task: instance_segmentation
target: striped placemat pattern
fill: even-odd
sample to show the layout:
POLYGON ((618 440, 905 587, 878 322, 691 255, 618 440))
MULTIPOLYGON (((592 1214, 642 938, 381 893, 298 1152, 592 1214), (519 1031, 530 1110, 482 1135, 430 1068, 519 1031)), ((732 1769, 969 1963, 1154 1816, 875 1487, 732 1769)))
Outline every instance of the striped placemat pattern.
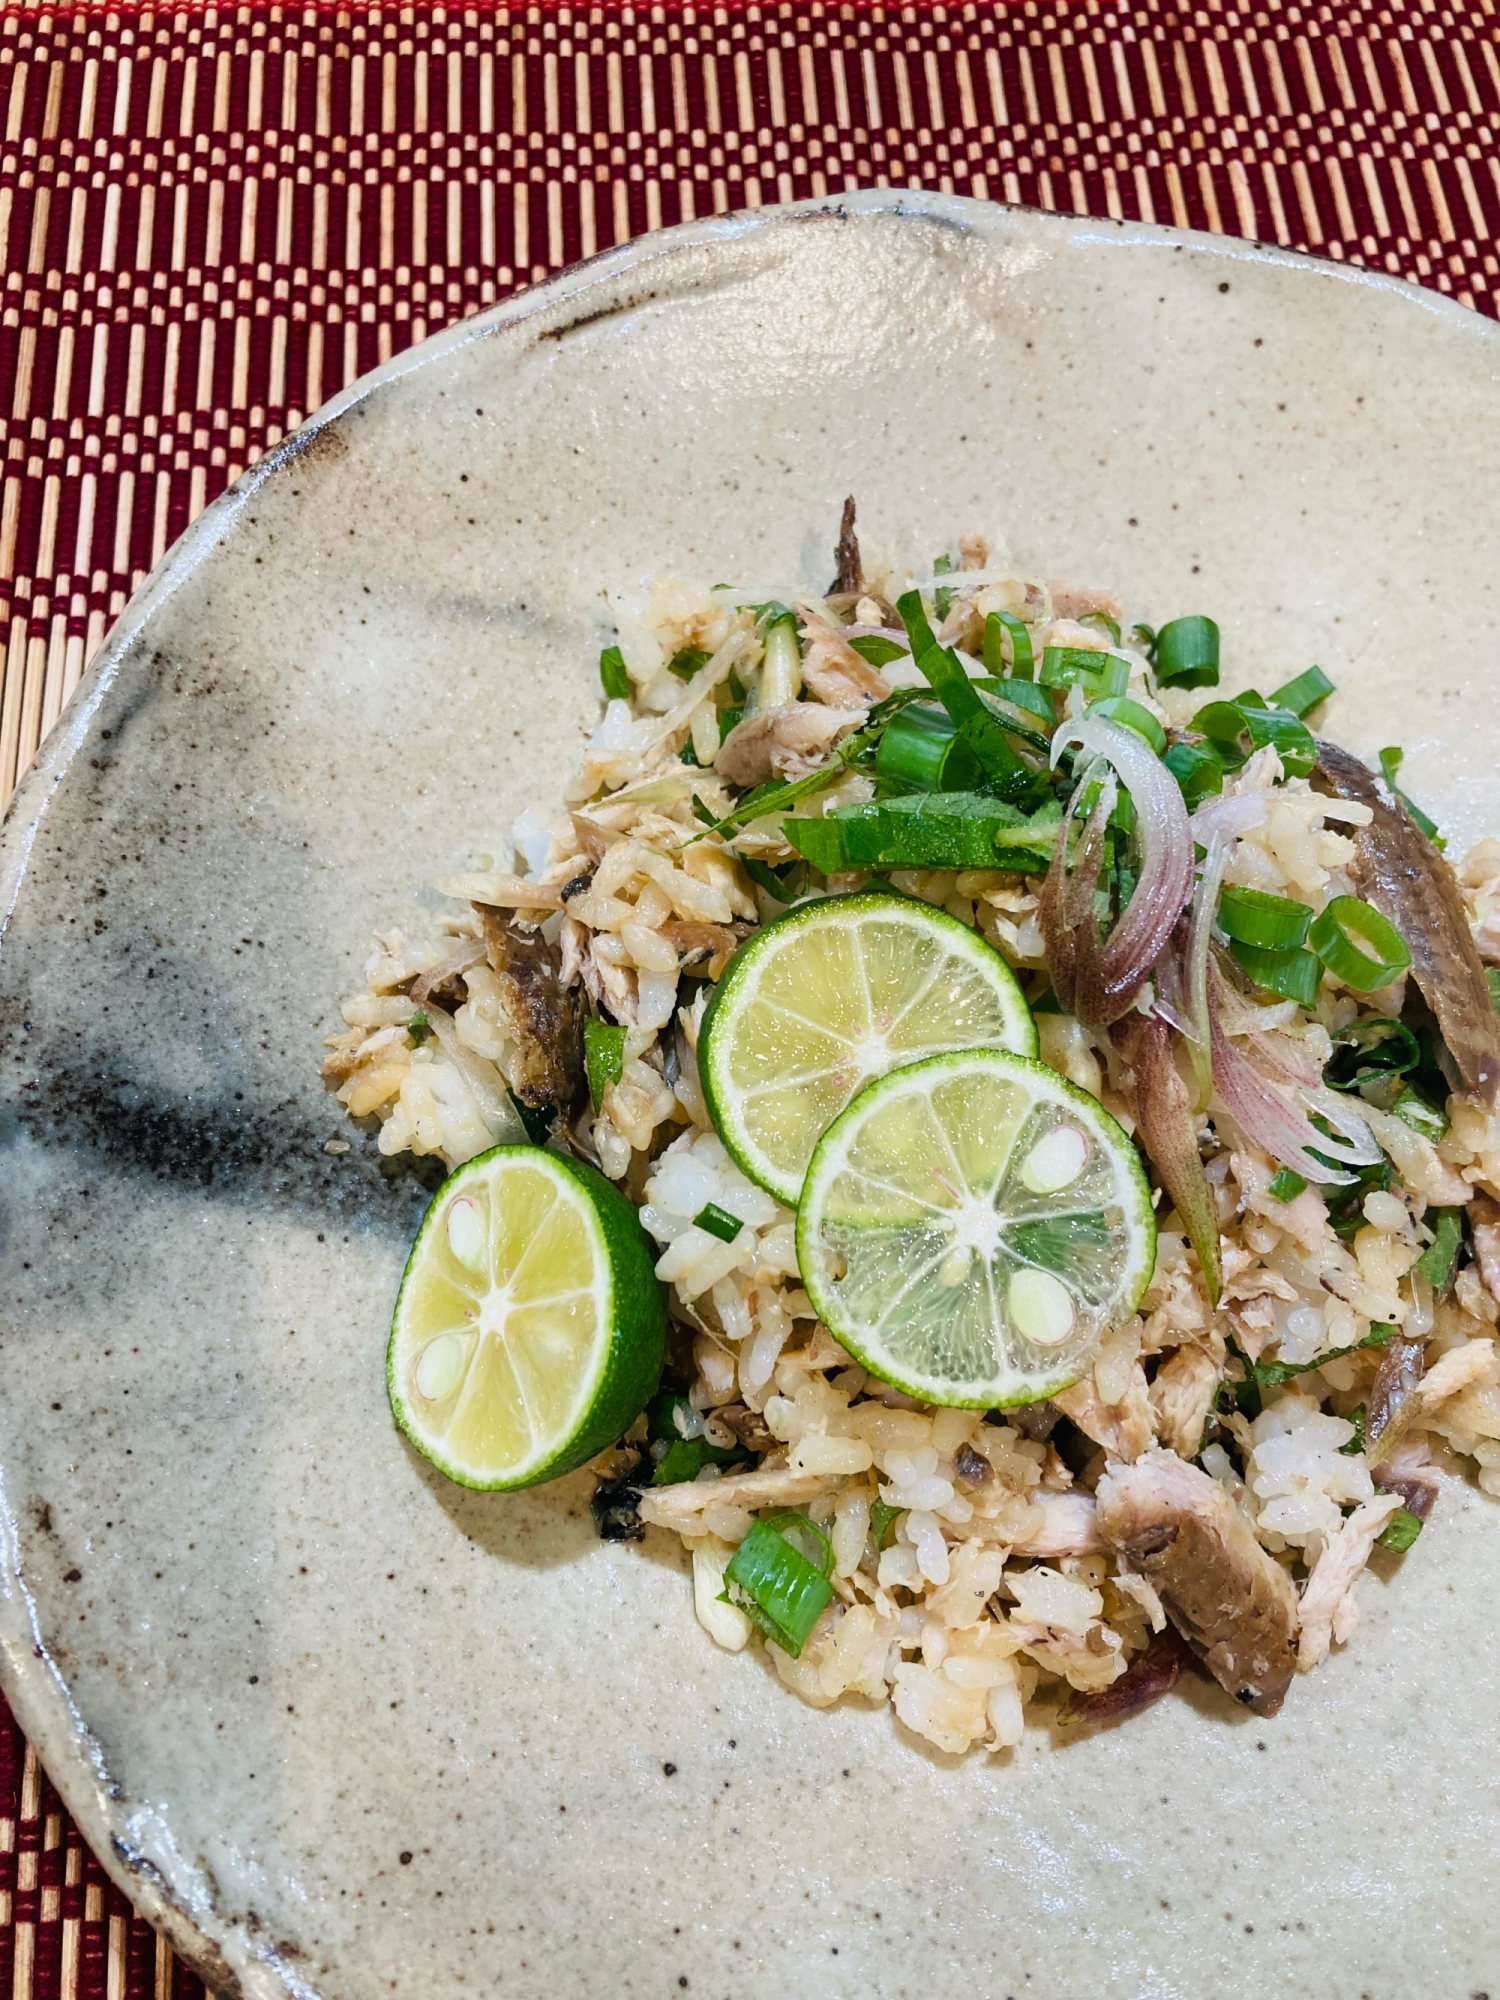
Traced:
POLYGON ((0 279, 1 623, 8 623, 0 729, 0 801, 5 798, 128 595, 195 513, 324 397, 393 352, 564 264, 644 230, 706 213, 870 185, 918 185, 1058 209, 1168 221, 1293 245, 1396 272, 1494 312, 1500 211, 1500 61, 1494 0, 1454 6, 1283 5, 1273 10, 1021 0, 1012 5, 891 8, 825 4, 703 8, 214 7, 133 11, 0 9, 0 279))
POLYGON ((85 1845, 0 1697, 0 1995, 5 2000, 165 2000, 203 2000, 203 1985, 177 1962, 167 1945, 138 1918, 85 1845))
MULTIPOLYGON (((1494 315, 1500 283, 1500 31, 1496 1, 1172 6, 1157 0, 1026 0, 970 5, 21 7, 0 3, 0 803, 4 803, 130 593, 197 512, 326 397, 384 358, 577 258, 686 218, 875 185, 925 187, 1059 210, 1169 222, 1294 246, 1411 278, 1494 315)), ((0 1700, 0 2000, 186 2000, 203 1989, 136 1918, 87 1852, 0 1700)))

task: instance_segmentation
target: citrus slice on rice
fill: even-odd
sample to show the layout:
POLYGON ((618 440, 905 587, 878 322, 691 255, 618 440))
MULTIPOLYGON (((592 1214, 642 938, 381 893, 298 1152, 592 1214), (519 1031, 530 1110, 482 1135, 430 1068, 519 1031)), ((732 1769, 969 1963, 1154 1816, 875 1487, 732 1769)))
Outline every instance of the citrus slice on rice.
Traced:
POLYGON ((976 1050, 931 1058, 867 1084, 822 1136, 808 1169, 797 1224, 798 1260, 810 1302, 837 1340, 877 1377, 926 1402, 978 1409, 1037 1402, 1069 1385, 1085 1371, 1106 1328, 1132 1315, 1154 1271, 1156 1232, 1147 1180, 1132 1142, 1098 1102, 1038 1062, 1002 1052, 976 1050))
POLYGON ((411 1250, 399 1292, 387 1352, 387 1387, 397 1423, 416 1448, 450 1479, 490 1491, 533 1485, 575 1468, 622 1435, 657 1387, 663 1360, 666 1323, 651 1250, 632 1205, 593 1169, 539 1147, 499 1145, 456 1170, 435 1193, 411 1250))
POLYGON ((739 948, 720 980, 704 1016, 698 1044, 699 1071, 707 1105, 726 1148, 746 1174, 788 1205, 796 1205, 815 1144, 856 1092, 872 1078, 942 1051, 991 1047, 1034 1056, 1038 1044, 1035 1024, 1011 969, 979 934, 947 913, 891 892, 867 891, 809 902, 760 929, 739 948))

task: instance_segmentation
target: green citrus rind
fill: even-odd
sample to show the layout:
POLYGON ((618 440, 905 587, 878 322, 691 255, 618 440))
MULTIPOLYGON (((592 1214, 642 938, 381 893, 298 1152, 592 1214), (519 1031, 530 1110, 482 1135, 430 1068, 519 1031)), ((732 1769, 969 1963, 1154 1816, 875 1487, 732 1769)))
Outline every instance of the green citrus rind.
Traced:
MULTIPOLYGON (((503 1144, 487 1151, 451 1173, 432 1197, 409 1254, 394 1309, 386 1357, 387 1387, 395 1423, 419 1453, 456 1484, 483 1491, 516 1490, 557 1478, 587 1461, 629 1429, 656 1389, 664 1362, 667 1320, 660 1285, 654 1274, 654 1253, 633 1205, 593 1168, 540 1147, 503 1144), (441 1254, 438 1228, 454 1200, 483 1186, 488 1192, 521 1166, 546 1178, 580 1218, 593 1260, 592 1302, 598 1312, 586 1365, 579 1370, 564 1417, 526 1454, 505 1465, 466 1463, 447 1450, 417 1413, 415 1387, 408 1395, 405 1377, 415 1365, 408 1337, 417 1297, 433 1259, 441 1254)), ((539 1316, 547 1304, 545 1295, 528 1310, 539 1316)))
MULTIPOLYGON (((715 987, 700 1029, 697 1053, 704 1099, 719 1136, 743 1173, 790 1207, 798 1203, 807 1165, 820 1134, 868 1078, 960 1047, 1000 1046, 1027 1057, 1037 1053, 1036 1025, 1011 968, 981 935, 947 912, 889 891, 866 890, 807 902, 761 928, 740 946, 715 987), (734 1067, 746 1058, 747 1024, 757 1004, 780 1012, 783 1002, 763 1000, 768 981, 794 980, 799 957, 805 965, 848 946, 866 924, 909 934, 913 944, 944 956, 964 978, 975 1002, 955 1037, 931 1041, 878 1071, 856 1065, 845 1089, 831 1067, 805 1072, 821 1095, 821 1107, 797 1118, 797 1131, 775 1152, 766 1130, 756 1131, 750 1087, 734 1067)), ((821 1021, 811 1017, 788 1029, 789 1043, 840 1039, 825 1013, 821 1021)), ((840 995, 818 996, 811 985, 795 987, 803 1004, 813 1009, 838 1006, 840 995)), ((766 1062, 764 1094, 802 1087, 803 1079, 783 1084, 771 1056, 766 1062)), ((921 1032, 921 1017, 914 1017, 907 1034, 921 1032)))
POLYGON ((797 1253, 804 1286, 819 1317, 842 1346, 873 1375, 925 1403, 972 1408, 1002 1408, 1037 1402, 1071 1385, 1086 1371, 1106 1329, 1131 1317, 1153 1276, 1157 1233, 1148 1181, 1133 1142, 1099 1102, 1039 1061, 990 1049, 938 1055, 875 1079, 858 1093, 820 1139, 808 1171, 797 1219, 797 1253), (920 1283, 912 1273, 940 1254, 943 1230, 900 1216, 925 1208, 952 1221, 962 1204, 915 1193, 887 1177, 893 1155, 880 1138, 920 1119, 923 1098, 947 1147, 909 1148, 914 1173, 927 1160, 926 1172, 982 1208, 986 1194, 973 1194, 960 1164, 965 1149, 989 1147, 995 1153, 993 1200, 1001 1251, 972 1256, 962 1296, 947 1310, 943 1280, 934 1272, 920 1283), (1053 1353, 1032 1344, 1012 1325, 994 1280, 1019 1268, 1043 1268, 1067 1284, 1075 1307, 1074 1333, 1053 1353), (1039 1138, 1058 1123, 1081 1125, 1091 1145, 1079 1185, 1052 1196, 1029 1195, 1014 1186, 1023 1160, 1039 1138), (1096 1233, 1097 1266, 1040 1261, 1017 1232, 1082 1224, 1096 1233), (833 1217, 831 1207, 848 1203, 857 1184, 890 1209, 889 1216, 833 1217), (929 1365, 944 1342, 970 1338, 970 1367, 929 1365), (861 1290, 882 1309, 878 1323, 850 1304, 861 1290), (988 1333, 977 1279, 988 1261, 988 1333), (989 1370, 972 1365, 989 1338, 989 1370), (925 1349, 929 1366, 913 1365, 913 1347, 925 1349), (951 1142, 963 1119, 973 1119, 973 1130, 951 1142), (1009 1186, 1013 1205, 1003 1212, 998 1204, 1009 1186))

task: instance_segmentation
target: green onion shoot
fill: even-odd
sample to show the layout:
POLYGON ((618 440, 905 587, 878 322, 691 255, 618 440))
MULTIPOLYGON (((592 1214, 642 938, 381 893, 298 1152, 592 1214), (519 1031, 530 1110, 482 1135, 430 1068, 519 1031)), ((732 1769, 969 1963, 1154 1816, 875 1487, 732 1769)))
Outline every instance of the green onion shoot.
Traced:
POLYGON ((732 1243, 737 1239, 744 1225, 740 1218, 733 1215, 717 1204, 710 1201, 693 1218, 695 1226, 725 1243, 732 1243))
POLYGON ((796 1658, 833 1594, 829 1579, 833 1559, 830 1539, 804 1515, 786 1513, 755 1521, 724 1571, 724 1600, 742 1611, 781 1649, 796 1658), (807 1544, 821 1545, 812 1560, 789 1539, 795 1533, 807 1544))

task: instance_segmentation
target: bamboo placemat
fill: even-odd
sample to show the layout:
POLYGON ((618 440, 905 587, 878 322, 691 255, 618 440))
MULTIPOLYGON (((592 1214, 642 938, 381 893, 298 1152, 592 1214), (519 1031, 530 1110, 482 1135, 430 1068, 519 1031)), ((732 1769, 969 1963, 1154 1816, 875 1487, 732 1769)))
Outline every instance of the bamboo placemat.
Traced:
MULTIPOLYGON (((581 256, 683 218, 868 186, 918 186, 1075 212, 1155 220, 1257 238, 1396 273, 1494 315, 1500 278, 1500 36, 1495 1, 1167 6, 1155 0, 1015 0, 986 6, 482 7, 0 8, 0 412, 0 625, 6 636, 0 703, 0 802, 8 796, 126 599, 193 516, 327 396, 382 359, 581 256)), ((89 1857, 0 1702, 0 2000, 136 2000, 201 1994, 89 1857)))

